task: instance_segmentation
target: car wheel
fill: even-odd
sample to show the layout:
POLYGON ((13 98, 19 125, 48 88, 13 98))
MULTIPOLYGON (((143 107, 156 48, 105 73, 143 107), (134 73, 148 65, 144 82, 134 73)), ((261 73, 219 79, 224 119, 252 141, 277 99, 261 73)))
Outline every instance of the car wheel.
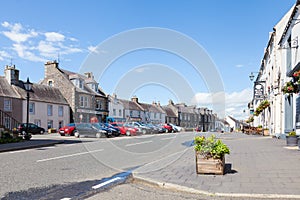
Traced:
POLYGON ((165 133, 168 133, 168 129, 166 129, 165 133))
POLYGON ((146 130, 142 130, 142 133, 145 134, 146 134, 146 130))
POLYGON ((96 133, 96 138, 101 138, 101 133, 96 133))
POLYGON ((78 131, 76 131, 75 130, 74 135, 77 139, 78 137, 79 139, 80 135, 78 131))
POLYGON ((126 130, 126 135, 129 136, 131 136, 131 134, 129 130, 127 132, 126 130))
POLYGON ((61 136, 65 136, 65 134, 60 133, 61 136))
POLYGON ((41 129, 40 134, 44 134, 44 131, 42 130, 41 129))

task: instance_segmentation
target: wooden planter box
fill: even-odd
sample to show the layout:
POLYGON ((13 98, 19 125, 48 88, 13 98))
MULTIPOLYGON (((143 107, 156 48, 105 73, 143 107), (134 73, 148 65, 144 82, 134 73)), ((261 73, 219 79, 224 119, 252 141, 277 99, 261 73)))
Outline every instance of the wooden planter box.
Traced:
POLYGON ((220 159, 210 158, 205 158, 197 152, 196 153, 196 170, 197 174, 211 174, 224 175, 225 161, 225 156, 222 156, 224 157, 220 159))
POLYGON ((269 136, 270 134, 269 135, 269 130, 264 130, 263 135, 265 136, 269 136))

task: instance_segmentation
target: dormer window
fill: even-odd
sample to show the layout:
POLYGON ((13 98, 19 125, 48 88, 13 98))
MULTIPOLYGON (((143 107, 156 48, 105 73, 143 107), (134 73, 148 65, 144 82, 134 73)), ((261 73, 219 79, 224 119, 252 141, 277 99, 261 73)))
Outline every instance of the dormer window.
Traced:
POLYGON ((80 79, 79 80, 79 87, 80 89, 84 89, 84 81, 80 79))
POLYGON ((77 87, 81 89, 84 89, 84 81, 82 79, 76 78, 77 79, 73 79, 71 80, 73 84, 77 87))

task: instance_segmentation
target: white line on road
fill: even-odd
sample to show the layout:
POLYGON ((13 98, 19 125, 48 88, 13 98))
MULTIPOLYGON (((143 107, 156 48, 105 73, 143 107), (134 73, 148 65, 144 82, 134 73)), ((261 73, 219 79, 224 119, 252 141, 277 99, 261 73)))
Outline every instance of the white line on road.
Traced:
POLYGON ((38 160, 35 162, 43 162, 53 160, 64 158, 76 156, 87 154, 92 153, 103 151, 103 149, 99 149, 99 150, 90 151, 88 152, 84 152, 73 154, 61 156, 50 158, 38 160))
POLYGON ((142 144, 150 143, 154 141, 149 140, 151 141, 146 141, 142 142, 129 144, 125 145, 126 147, 131 146, 142 144))
POLYGON ((60 200, 71 200, 71 198, 63 198, 60 200))
POLYGON ((163 138, 160 140, 165 140, 172 139, 176 138, 176 136, 168 138, 163 138))
POLYGON ((120 177, 116 177, 116 178, 111 179, 100 184, 96 185, 91 188, 96 189, 97 189, 102 187, 113 182, 122 179, 120 177))
POLYGON ((16 153, 27 152, 31 150, 32 149, 28 149, 26 150, 20 150, 9 152, 7 153, 12 154, 16 153))

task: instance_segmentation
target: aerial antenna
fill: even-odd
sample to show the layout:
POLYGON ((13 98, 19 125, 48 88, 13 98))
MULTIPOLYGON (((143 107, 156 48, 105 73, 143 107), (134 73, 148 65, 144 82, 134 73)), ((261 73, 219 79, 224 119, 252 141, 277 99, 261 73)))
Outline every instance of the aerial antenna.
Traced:
POLYGON ((59 64, 60 62, 60 53, 58 53, 57 60, 59 64))
POLYGON ((12 62, 13 58, 11 56, 10 61, 10 66, 12 66, 12 62))

